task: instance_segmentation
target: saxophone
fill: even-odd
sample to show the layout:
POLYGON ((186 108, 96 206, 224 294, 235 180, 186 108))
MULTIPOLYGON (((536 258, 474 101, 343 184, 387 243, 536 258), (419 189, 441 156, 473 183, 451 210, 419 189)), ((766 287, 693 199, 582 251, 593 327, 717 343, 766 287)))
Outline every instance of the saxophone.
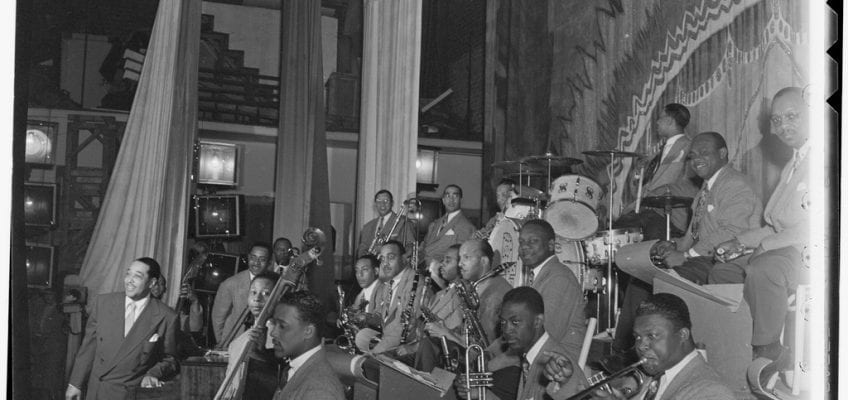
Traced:
POLYGON ((488 348, 490 343, 477 314, 480 304, 480 300, 476 290, 477 286, 483 281, 497 275, 505 270, 515 264, 515 262, 508 262, 499 265, 483 275, 473 283, 466 280, 460 279, 451 284, 456 289, 458 294, 463 300, 460 304, 462 308, 464 319, 467 325, 467 334, 472 343, 478 344, 484 348, 488 348))
POLYGON ((350 308, 345 308, 344 305, 345 292, 341 284, 339 282, 336 286, 338 294, 339 318, 343 331, 343 335, 335 339, 335 343, 340 349, 345 350, 351 355, 355 355, 359 352, 355 343, 355 337, 356 333, 359 329, 353 324, 353 320, 351 314, 355 311, 350 308))

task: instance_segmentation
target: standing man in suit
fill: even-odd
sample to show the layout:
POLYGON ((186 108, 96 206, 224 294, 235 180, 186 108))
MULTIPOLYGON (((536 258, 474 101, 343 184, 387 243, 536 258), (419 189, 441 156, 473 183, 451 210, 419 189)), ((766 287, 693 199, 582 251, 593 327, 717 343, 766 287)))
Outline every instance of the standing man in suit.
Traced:
MULTIPOLYGON (((659 151, 644 168, 642 193, 642 197, 663 195, 667 193, 676 196, 693 197, 697 192, 697 188, 692 181, 693 175, 691 170, 687 168, 686 157, 691 142, 684 132, 690 120, 690 114, 687 108, 681 104, 671 103, 664 107, 657 122, 657 131, 662 143, 659 151)), ((665 218, 662 210, 644 208, 635 213, 635 200, 624 208, 621 216, 613 224, 613 228, 641 227, 645 240, 665 238, 665 218)), ((671 234, 676 237, 683 234, 688 222, 688 211, 684 208, 674 208, 671 214, 671 234)))
POLYGON ((586 301, 583 295, 582 287, 574 275, 555 255, 556 235, 550 224, 546 220, 539 219, 528 221, 519 231, 519 255, 524 267, 528 269, 528 285, 540 293, 547 308, 556 311, 545 318, 545 329, 554 341, 562 344, 572 358, 576 359, 579 355, 586 329, 586 319, 585 315, 586 301))
POLYGON ((421 257, 428 266, 431 260, 440 260, 449 246, 456 244, 462 244, 465 240, 469 239, 474 232, 475 228, 461 212, 462 189, 453 183, 445 187, 442 197, 442 202, 445 208, 445 215, 430 223, 428 227, 428 231, 423 243, 424 248, 421 257))
MULTIPOLYGON (((728 165, 726 142, 720 134, 713 132, 704 132, 694 138, 689 153, 691 167, 704 182, 692 205, 693 217, 684 237, 671 241, 658 242, 657 249, 666 266, 673 269, 683 277, 698 284, 704 284, 714 264, 714 247, 744 231, 758 226, 762 210, 761 202, 745 176, 728 165)), ((612 347, 614 353, 625 353, 632 347, 632 328, 637 306, 652 293, 652 283, 632 280, 626 289, 622 308, 612 347)), ((604 368, 614 369, 629 364, 635 358, 632 351, 625 358, 607 363, 604 368)))
POLYGON ((233 329, 237 329, 236 324, 241 314, 247 309, 248 295, 250 283, 255 277, 267 271, 270 259, 270 252, 268 246, 261 244, 253 244, 248 256, 248 269, 237 274, 225 280, 219 287, 215 297, 211 315, 214 334, 219 345, 225 346, 229 343, 221 343, 225 336, 229 334, 233 329))
POLYGON ((86 325, 86 333, 73 366, 65 396, 66 400, 77 400, 82 398, 82 389, 86 389, 86 400, 101 400, 123 399, 128 395, 128 388, 135 386, 150 387, 162 387, 162 381, 174 376, 178 372, 177 349, 178 315, 167 306, 151 296, 151 290, 161 276, 161 267, 154 259, 146 257, 132 262, 126 270, 124 279, 125 291, 100 295, 95 300, 86 325))
MULTIPOLYGON (((403 215, 399 215, 393 211, 393 196, 390 191, 383 189, 376 193, 374 200, 374 207, 378 216, 365 224, 362 229, 359 236, 359 243, 357 249, 357 255, 361 256, 369 253, 370 248, 376 237, 379 233, 381 239, 379 243, 384 243, 390 240, 396 240, 404 244, 417 241, 416 233, 413 229, 413 224, 403 215), (397 225, 392 233, 392 228, 397 220, 397 225)), ((374 250, 379 255, 380 244, 374 250)))
POLYGON ((326 310, 315 296, 305 291, 298 291, 284 295, 275 307, 273 317, 269 319, 269 328, 276 357, 290 359, 288 368, 284 368, 280 386, 274 395, 273 400, 295 400, 299 399, 332 400, 345 400, 344 388, 328 361, 322 344, 326 310))
MULTIPOLYGON (((273 249, 274 264, 271 271, 282 276, 286 274, 292 265, 293 258, 296 254, 291 242, 288 238, 282 237, 275 239, 273 249)), ((306 273, 300 273, 298 280, 297 285, 295 290, 309 290, 308 282, 306 273)))
POLYGON ((709 275, 710 283, 744 283, 743 295, 750 306, 753 323, 752 345, 754 359, 761 358, 773 362, 760 364, 761 372, 752 374, 760 378, 750 382, 756 390, 762 391, 766 389, 764 384, 779 371, 789 366, 789 351, 781 343, 780 338, 787 311, 787 294, 795 291, 799 283, 810 279, 801 257, 809 241, 809 176, 808 109, 802 97, 802 89, 795 87, 788 87, 779 91, 774 97, 771 108, 771 132, 793 149, 793 157, 782 170, 779 181, 765 209, 764 218, 766 225, 742 232, 719 246, 726 254, 734 253, 740 254, 745 250, 753 250, 752 254, 738 258, 729 263, 716 265, 709 275))

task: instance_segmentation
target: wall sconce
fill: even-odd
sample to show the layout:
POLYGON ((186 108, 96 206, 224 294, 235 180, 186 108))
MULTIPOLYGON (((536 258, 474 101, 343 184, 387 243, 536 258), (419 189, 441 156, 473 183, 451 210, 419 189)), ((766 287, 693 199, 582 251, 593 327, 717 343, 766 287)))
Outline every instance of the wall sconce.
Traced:
POLYGON ((439 148, 421 146, 418 149, 416 164, 417 176, 417 183, 430 184, 436 183, 437 165, 438 162, 439 148))
POLYGON ((238 147, 234 144, 202 141, 199 143, 198 158, 198 178, 197 183, 202 184, 232 186, 237 186, 237 175, 238 147))

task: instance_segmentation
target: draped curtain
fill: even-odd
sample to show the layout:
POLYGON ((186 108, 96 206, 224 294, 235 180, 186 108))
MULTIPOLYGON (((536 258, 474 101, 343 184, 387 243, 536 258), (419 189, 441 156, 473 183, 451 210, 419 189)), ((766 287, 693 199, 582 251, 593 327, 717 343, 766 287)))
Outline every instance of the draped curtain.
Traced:
MULTIPOLYGON (((582 151, 594 149, 617 149, 647 153, 658 144, 654 126, 662 105, 676 101, 689 107, 693 117, 686 132, 691 136, 707 130, 722 133, 728 141, 732 165, 750 176, 764 200, 769 195, 779 168, 786 159, 786 149, 769 135, 765 115, 770 97, 782 86, 803 86, 808 80, 806 64, 807 28, 804 23, 807 4, 786 0, 692 0, 669 2, 630 2, 618 0, 599 1, 588 7, 581 0, 549 1, 547 7, 519 8, 513 0, 499 0, 494 31, 494 90, 490 95, 494 104, 492 130, 493 143, 483 148, 496 150, 495 159, 514 159, 552 149, 552 153, 585 159, 574 171, 605 184, 608 159, 583 156, 582 151), (535 51, 537 63, 526 62, 535 51), (549 90, 538 89, 545 83, 549 90)), ((625 159, 615 165, 613 216, 634 196, 636 183, 630 170, 632 159, 625 159)))
MULTIPOLYGON (((161 264, 163 274, 171 282, 179 282, 184 251, 192 153, 197 124, 197 76, 200 34, 200 2, 191 0, 160 1, 138 87, 116 162, 80 272, 83 283, 94 294, 123 290, 124 271, 132 260, 147 256, 155 258, 161 264)), ((180 285, 170 284, 169 298, 176 300, 180 285)))
POLYGON ((356 226, 361 226, 376 215, 373 210, 373 197, 377 191, 388 188, 394 195, 396 208, 410 193, 414 194, 416 186, 416 174, 415 163, 417 154, 422 0, 364 0, 363 66, 359 147, 356 219, 356 226))
POLYGON ((279 132, 277 142, 275 187, 274 237, 288 237, 296 247, 307 227, 318 227, 327 234, 328 243, 321 257, 324 266, 309 269, 310 287, 324 301, 331 300, 334 276, 329 204, 329 187, 324 117, 323 76, 321 21, 321 4, 317 1, 307 0, 283 1, 281 9, 281 88, 279 132))

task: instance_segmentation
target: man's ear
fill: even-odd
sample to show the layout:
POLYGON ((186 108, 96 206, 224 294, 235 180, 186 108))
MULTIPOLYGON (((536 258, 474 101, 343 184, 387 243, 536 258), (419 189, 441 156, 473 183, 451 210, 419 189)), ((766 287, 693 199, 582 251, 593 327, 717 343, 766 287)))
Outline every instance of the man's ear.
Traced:
POLYGON ((727 159, 728 153, 728 149, 726 148, 720 148, 719 151, 720 155, 722 159, 727 159))
POLYGON ((156 286, 160 278, 154 278, 150 279, 148 284, 148 288, 152 289, 155 285, 156 286))
POLYGON ((308 324, 305 329, 304 332, 304 337, 307 339, 313 338, 315 336, 317 332, 317 328, 312 324, 308 324))
POLYGON ((685 327, 680 329, 678 333, 680 337, 681 341, 686 341, 690 338, 691 334, 691 332, 689 328, 685 328, 685 327))
POLYGON ((539 329, 543 329, 544 327, 544 321, 545 319, 544 314, 539 314, 535 317, 534 322, 534 328, 538 330, 539 329))
POLYGON ((556 240, 555 238, 551 238, 548 242, 548 247, 551 252, 555 252, 556 250, 556 240))

